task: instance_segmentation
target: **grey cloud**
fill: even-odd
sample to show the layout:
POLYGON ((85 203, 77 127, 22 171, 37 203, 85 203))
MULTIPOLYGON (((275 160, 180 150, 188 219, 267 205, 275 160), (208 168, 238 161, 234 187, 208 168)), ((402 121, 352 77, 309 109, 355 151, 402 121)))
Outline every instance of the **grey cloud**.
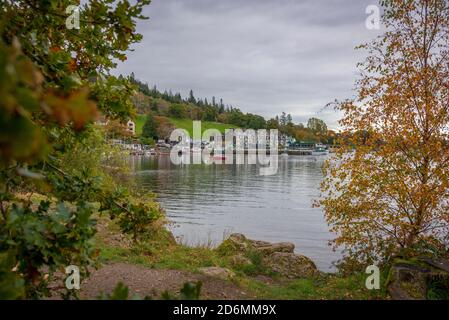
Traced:
POLYGON ((239 107, 245 112, 258 113, 268 118, 285 111, 292 114, 294 120, 303 122, 312 116, 321 117, 332 127, 337 127, 336 122, 340 115, 329 111, 321 111, 325 104, 337 98, 342 99, 353 96, 352 88, 356 77, 356 63, 364 58, 362 54, 354 51, 354 47, 375 37, 378 33, 366 29, 364 25, 366 17, 365 9, 368 4, 376 4, 377 0, 240 0, 219 1, 215 0, 154 0, 145 13, 151 19, 139 22, 138 29, 145 37, 140 44, 135 45, 126 62, 119 65, 118 73, 128 74, 134 72, 138 78, 162 89, 171 89, 186 95, 191 88, 197 97, 222 97, 226 103, 239 107))

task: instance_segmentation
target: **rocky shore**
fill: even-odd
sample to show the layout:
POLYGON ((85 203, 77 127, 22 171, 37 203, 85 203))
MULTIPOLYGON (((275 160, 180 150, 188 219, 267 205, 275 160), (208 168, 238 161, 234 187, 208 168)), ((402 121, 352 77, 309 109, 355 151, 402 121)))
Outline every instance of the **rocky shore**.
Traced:
POLYGON ((216 249, 221 255, 230 257, 234 267, 249 267, 254 264, 253 260, 257 259, 263 267, 270 271, 290 279, 310 278, 319 273, 313 261, 307 257, 299 254, 294 253, 295 245, 288 242, 272 243, 264 241, 254 240, 249 239, 242 234, 232 234, 216 249))

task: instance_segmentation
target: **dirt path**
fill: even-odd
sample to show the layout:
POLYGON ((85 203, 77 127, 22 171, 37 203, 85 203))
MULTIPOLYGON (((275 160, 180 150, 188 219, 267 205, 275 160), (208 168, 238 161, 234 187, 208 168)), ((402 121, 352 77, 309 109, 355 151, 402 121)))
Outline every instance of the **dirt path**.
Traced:
POLYGON ((167 291, 173 294, 177 294, 184 283, 190 281, 195 282, 200 281, 203 283, 201 293, 201 299, 248 299, 253 298, 235 283, 199 274, 184 271, 151 269, 124 263, 114 263, 105 265, 100 269, 92 272, 90 278, 82 282, 80 295, 82 299, 94 299, 98 296, 100 292, 110 293, 115 288, 116 284, 120 281, 127 285, 129 289, 130 297, 137 294, 141 297, 150 296, 155 299, 159 298, 162 292, 167 291))

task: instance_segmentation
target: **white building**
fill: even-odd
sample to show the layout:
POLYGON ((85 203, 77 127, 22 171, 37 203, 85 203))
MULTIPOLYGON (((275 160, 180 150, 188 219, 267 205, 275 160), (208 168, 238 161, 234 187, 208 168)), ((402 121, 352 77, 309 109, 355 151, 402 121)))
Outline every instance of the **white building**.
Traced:
POLYGON ((134 122, 130 120, 129 120, 126 125, 128 131, 131 132, 134 136, 136 132, 136 127, 134 122))

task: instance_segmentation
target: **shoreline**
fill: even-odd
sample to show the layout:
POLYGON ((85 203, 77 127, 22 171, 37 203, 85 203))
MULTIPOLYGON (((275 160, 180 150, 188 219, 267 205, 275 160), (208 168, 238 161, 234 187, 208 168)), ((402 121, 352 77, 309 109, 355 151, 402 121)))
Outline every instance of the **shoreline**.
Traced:
MULTIPOLYGON (((96 242, 100 249, 100 260, 103 266, 98 272, 99 282, 109 281, 105 289, 112 289, 114 280, 131 280, 130 292, 140 294, 157 286, 166 287, 163 283, 148 280, 154 279, 153 274, 157 274, 161 277, 175 277, 175 281, 170 282, 171 293, 176 294, 186 280, 195 282, 202 281, 205 291, 201 299, 383 299, 387 298, 385 290, 371 292, 365 288, 365 273, 344 276, 336 273, 327 273, 312 269, 314 264, 306 257, 297 259, 300 255, 292 254, 295 245, 284 243, 270 243, 258 240, 251 240, 242 235, 234 234, 230 238, 244 239, 242 243, 249 241, 259 247, 259 250, 275 257, 271 262, 279 261, 279 257, 285 261, 293 259, 301 266, 309 266, 304 268, 282 270, 283 265, 267 264, 285 274, 275 272, 267 267, 263 256, 249 249, 244 256, 235 253, 229 246, 229 238, 223 242, 215 249, 200 247, 190 247, 177 243, 172 234, 164 226, 140 244, 135 244, 126 236, 117 237, 117 228, 114 222, 102 218, 101 229, 96 237, 96 242), (222 296, 220 292, 216 292, 217 285, 224 288, 227 296, 222 296), (125 270, 125 274, 118 274, 116 270, 125 270), (141 279, 139 286, 134 279, 141 279), (134 274, 131 270, 137 270, 134 274)), ((96 287, 97 280, 93 277, 89 282, 89 288, 96 287)), ((158 299, 157 295, 152 299, 158 299)))

